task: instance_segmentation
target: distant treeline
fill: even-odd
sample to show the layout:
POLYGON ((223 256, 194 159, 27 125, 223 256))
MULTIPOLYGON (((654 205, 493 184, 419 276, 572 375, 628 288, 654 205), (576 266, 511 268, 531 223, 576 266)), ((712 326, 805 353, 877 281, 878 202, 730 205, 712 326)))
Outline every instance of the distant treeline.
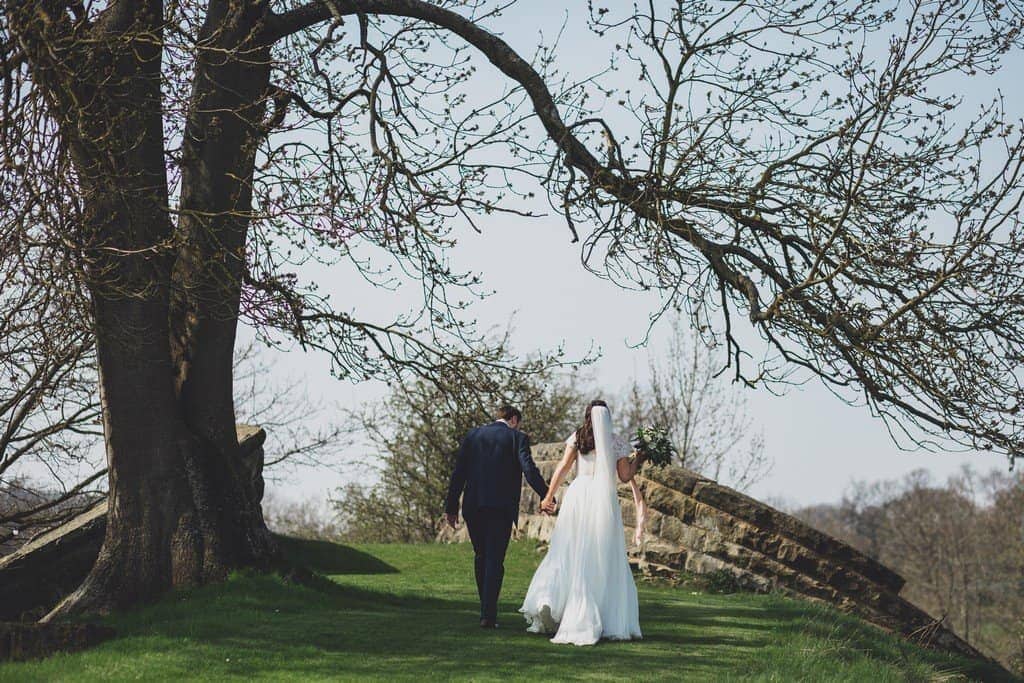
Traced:
POLYGON ((840 503, 811 506, 796 510, 796 515, 819 529, 845 541, 898 571, 908 581, 901 594, 949 625, 966 640, 1019 671, 1024 672, 1021 659, 1024 616, 1024 478, 1019 474, 995 471, 984 476, 967 467, 944 483, 935 482, 925 470, 918 470, 899 480, 855 484, 840 503))

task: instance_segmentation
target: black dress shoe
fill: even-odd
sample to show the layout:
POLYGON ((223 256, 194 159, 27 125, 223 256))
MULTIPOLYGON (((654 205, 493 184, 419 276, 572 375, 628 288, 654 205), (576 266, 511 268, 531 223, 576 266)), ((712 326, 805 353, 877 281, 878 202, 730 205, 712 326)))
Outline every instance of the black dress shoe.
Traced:
POLYGON ((498 628, 498 624, 495 622, 488 619, 480 619, 480 627, 486 629, 494 629, 498 628))

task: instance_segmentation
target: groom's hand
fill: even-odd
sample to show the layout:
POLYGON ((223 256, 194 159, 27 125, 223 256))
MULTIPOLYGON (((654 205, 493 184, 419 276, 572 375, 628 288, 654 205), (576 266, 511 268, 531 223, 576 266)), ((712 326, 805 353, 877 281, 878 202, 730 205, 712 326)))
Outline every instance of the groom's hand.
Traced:
POLYGON ((445 518, 447 522, 453 529, 457 528, 458 518, 457 513, 446 513, 445 518))
POLYGON ((549 502, 543 503, 541 507, 543 512, 549 514, 553 514, 557 508, 557 502, 554 498, 549 502))

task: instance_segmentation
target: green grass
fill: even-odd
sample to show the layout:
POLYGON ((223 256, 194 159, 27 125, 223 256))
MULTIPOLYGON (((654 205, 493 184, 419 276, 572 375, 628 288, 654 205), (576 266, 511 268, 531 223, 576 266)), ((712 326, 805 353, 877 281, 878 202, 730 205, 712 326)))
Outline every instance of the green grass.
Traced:
POLYGON ((120 636, 90 651, 55 656, 40 662, 0 665, 0 681, 178 680, 277 680, 358 679, 404 680, 471 679, 477 680, 528 679, 847 681, 998 680, 995 673, 954 658, 914 647, 859 621, 834 611, 775 596, 694 594, 691 589, 640 584, 642 642, 603 643, 587 648, 551 645, 545 637, 525 633, 523 620, 515 611, 540 557, 530 542, 513 543, 508 555, 499 631, 480 631, 468 545, 385 545, 348 547, 319 542, 284 540, 289 554, 331 579, 317 589, 289 584, 274 576, 235 576, 223 584, 176 594, 155 605, 105 619, 120 636))

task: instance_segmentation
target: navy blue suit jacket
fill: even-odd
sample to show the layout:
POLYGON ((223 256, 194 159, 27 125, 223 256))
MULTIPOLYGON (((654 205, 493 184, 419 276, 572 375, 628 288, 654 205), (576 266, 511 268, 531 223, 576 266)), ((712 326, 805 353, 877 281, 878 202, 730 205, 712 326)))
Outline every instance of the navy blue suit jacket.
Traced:
POLYGON ((481 508, 495 508, 505 511, 515 520, 518 515, 523 476, 540 497, 545 497, 548 487, 532 458, 528 437, 500 420, 469 431, 462 440, 451 479, 446 502, 446 513, 457 514, 459 507, 459 496, 462 495, 463 516, 469 515, 481 508))

